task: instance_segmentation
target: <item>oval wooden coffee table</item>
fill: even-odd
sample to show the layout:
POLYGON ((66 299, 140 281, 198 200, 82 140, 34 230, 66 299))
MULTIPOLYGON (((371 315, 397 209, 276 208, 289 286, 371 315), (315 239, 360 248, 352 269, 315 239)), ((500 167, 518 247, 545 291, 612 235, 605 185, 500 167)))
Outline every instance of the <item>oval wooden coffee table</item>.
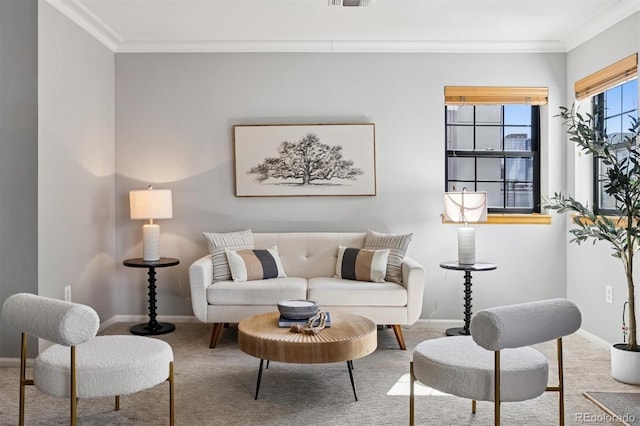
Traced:
POLYGON ((331 312, 331 327, 326 328, 316 335, 310 335, 292 332, 287 328, 278 327, 279 312, 272 312, 253 316, 241 321, 238 326, 238 345, 243 352, 260 359, 260 364, 256 388, 255 399, 257 399, 261 380, 264 360, 291 363, 320 363, 347 362, 349 374, 355 399, 357 398, 353 376, 353 368, 352 361, 372 353, 377 348, 377 329, 375 323, 364 317, 352 314, 337 312, 331 312))

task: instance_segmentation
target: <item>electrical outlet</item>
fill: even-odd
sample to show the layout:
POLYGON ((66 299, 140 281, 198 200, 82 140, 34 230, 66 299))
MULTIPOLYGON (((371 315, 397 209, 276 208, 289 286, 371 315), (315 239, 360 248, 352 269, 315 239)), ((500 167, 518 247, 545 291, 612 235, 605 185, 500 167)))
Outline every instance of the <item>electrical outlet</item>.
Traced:
POLYGON ((64 300, 70 302, 71 300, 71 286, 66 286, 64 289, 64 300))
POLYGON ((613 297, 612 293, 613 293, 612 287, 611 285, 607 285, 606 287, 605 285, 605 299, 606 303, 611 304, 613 303, 613 297))

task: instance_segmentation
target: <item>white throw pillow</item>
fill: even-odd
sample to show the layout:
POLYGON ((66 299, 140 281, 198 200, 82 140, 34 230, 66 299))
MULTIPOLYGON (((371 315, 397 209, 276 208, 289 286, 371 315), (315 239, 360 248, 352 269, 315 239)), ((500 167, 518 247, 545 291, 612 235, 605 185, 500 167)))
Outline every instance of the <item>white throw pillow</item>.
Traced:
POLYGON ((388 258, 390 251, 389 249, 376 250, 372 250, 339 246, 337 263, 336 264, 336 276, 340 278, 359 281, 384 282, 386 271, 388 258))
POLYGON ((287 277, 282 266, 276 246, 272 248, 268 249, 248 249, 233 251, 234 250, 225 249, 228 262, 233 280, 238 282, 287 277))

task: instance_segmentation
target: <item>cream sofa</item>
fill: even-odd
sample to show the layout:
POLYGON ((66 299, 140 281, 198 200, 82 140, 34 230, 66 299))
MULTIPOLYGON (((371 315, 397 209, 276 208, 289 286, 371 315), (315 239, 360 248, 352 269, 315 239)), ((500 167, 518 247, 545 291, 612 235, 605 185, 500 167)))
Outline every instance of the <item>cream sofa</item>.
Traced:
POLYGON ((250 316, 276 310, 277 302, 284 299, 309 299, 317 302, 323 310, 330 312, 342 311, 361 315, 369 318, 377 324, 392 326, 401 349, 406 349, 401 325, 412 325, 420 316, 423 302, 424 280, 424 268, 414 260, 405 256, 401 266, 402 283, 388 282, 370 282, 347 280, 335 277, 336 265, 339 245, 357 248, 363 248, 366 233, 253 233, 254 249, 265 249, 276 246, 287 277, 254 281, 236 282, 229 280, 213 282, 213 260, 210 254, 195 261, 189 268, 189 274, 192 306, 194 314, 201 322, 214 324, 211 336, 210 347, 215 347, 223 326, 230 323, 237 323, 250 316))

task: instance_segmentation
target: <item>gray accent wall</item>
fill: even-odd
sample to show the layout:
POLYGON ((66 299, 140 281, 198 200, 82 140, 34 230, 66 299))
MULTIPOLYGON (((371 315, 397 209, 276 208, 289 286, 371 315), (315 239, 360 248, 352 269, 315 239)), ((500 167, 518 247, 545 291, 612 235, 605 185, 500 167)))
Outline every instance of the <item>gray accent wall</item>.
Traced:
MULTIPOLYGON (((567 243, 567 293, 569 298, 579 306, 583 314, 583 329, 611 343, 622 342, 622 312, 624 303, 627 299, 626 279, 621 261, 611 256, 611 251, 607 243, 600 242, 595 245, 588 243, 580 245, 567 243), (613 305, 605 302, 605 285, 613 286, 613 305)), ((567 56, 567 99, 574 99, 573 90, 574 82, 617 61, 640 51, 640 13, 636 13, 618 24, 569 52, 567 56)), ((568 181, 567 190, 584 202, 590 202, 592 198, 592 158, 577 154, 573 143, 567 142, 568 162, 567 161, 568 181)), ((640 284, 639 266, 640 258, 636 256, 635 281, 640 284)), ((590 110, 587 102, 580 104, 580 108, 590 110)))
MULTIPOLYGON (((37 96, 38 2, 34 0, 2 0, 0 4, 0 303, 13 294, 19 292, 37 293, 38 283, 37 219, 38 215, 38 119, 37 96)), ((3 324, 0 327, 0 357, 18 357, 20 353, 20 333, 3 324)), ((35 345, 30 343, 29 356, 37 354, 35 345)))
MULTIPOLYGON (((444 180, 444 85, 492 85, 541 86, 549 88, 549 105, 542 108, 542 175, 543 195, 565 188, 565 144, 560 121, 552 117, 565 102, 566 72, 564 54, 549 54, 249 53, 116 53, 116 222, 118 259, 140 256, 142 223, 128 219, 128 190, 145 188, 148 184, 173 190, 173 219, 161 221, 161 255, 180 258, 181 265, 161 271, 159 278, 159 315, 190 315, 188 265, 208 252, 200 232, 251 229, 261 232, 304 231, 377 231, 415 234, 408 253, 427 269, 422 318, 463 319, 463 274, 439 268, 439 262, 456 259, 457 225, 442 224, 444 180), (232 128, 235 124, 376 123, 377 195, 372 197, 235 197, 232 128)), ((566 295, 566 223, 556 220, 550 225, 476 225, 478 260, 498 263, 497 271, 476 273, 473 278, 473 311, 484 307, 566 295)), ((146 312, 145 276, 139 271, 118 267, 118 312, 130 314, 146 312)))

